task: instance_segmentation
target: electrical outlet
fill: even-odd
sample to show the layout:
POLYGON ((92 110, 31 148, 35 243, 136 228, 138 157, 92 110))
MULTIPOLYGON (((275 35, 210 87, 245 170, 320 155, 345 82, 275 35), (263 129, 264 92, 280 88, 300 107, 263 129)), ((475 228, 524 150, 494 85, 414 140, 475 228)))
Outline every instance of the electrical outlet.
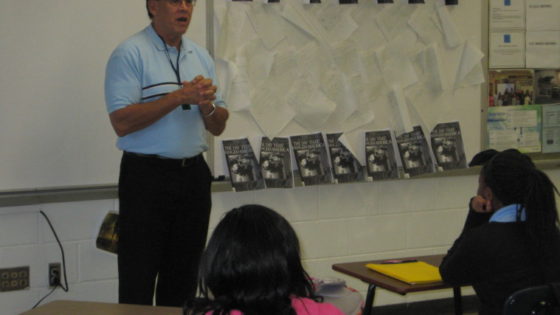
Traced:
POLYGON ((48 274, 49 284, 50 287, 55 287, 61 284, 61 264, 59 263, 50 263, 49 266, 49 270, 48 274))
POLYGON ((7 291, 12 291, 25 289, 29 287, 29 266, 24 266, 20 267, 0 269, 0 292, 7 291))

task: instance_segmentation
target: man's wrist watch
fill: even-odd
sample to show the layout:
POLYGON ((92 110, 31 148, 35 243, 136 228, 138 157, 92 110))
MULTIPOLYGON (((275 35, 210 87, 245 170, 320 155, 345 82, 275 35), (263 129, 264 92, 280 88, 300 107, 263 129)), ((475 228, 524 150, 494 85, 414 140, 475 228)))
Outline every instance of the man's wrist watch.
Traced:
POLYGON ((212 107, 212 110, 207 114, 203 116, 205 117, 209 117, 211 116, 215 113, 216 107, 217 106, 213 103, 211 103, 212 107))

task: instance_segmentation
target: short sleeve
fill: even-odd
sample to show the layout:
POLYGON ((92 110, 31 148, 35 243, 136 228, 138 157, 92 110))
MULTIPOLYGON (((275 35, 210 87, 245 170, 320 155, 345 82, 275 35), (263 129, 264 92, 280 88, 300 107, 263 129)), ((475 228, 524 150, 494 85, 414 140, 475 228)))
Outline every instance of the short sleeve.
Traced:
POLYGON ((140 55, 135 53, 135 50, 124 46, 119 46, 112 54, 107 64, 105 79, 105 100, 108 114, 131 104, 140 103, 142 92, 141 81, 141 72, 140 55))

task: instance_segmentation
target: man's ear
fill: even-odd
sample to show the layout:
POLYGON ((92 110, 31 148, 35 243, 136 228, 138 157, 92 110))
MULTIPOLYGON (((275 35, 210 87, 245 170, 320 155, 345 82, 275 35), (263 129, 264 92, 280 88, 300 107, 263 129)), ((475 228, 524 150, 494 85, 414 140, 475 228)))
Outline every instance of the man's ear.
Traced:
POLYGON ((147 3, 149 12, 154 16, 157 10, 157 4, 155 0, 148 0, 148 2, 147 3))

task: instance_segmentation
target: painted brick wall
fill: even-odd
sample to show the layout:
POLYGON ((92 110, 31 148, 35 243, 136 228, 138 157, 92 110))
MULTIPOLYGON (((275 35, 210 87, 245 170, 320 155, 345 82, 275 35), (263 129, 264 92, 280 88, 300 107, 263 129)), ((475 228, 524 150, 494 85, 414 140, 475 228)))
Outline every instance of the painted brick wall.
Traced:
MULTIPOLYGON (((404 256, 444 253, 461 230, 466 213, 467 200, 476 192, 477 176, 462 176, 422 179, 415 179, 368 183, 303 187, 287 190, 268 190, 241 193, 225 192, 213 194, 212 229, 226 211, 242 204, 259 203, 277 210, 292 223, 301 240, 305 265, 311 275, 317 277, 336 277, 345 279, 349 285, 360 290, 365 297, 366 285, 359 281, 346 277, 330 269, 333 263, 404 256)), ((43 296, 49 292, 47 277, 48 263, 61 261, 60 252, 51 231, 39 210, 43 210, 50 218, 64 246, 70 291, 66 292, 59 289, 43 302, 61 299, 116 302, 118 290, 116 256, 99 250, 95 248, 95 236, 106 211, 118 209, 117 200, 101 200, 0 208, 0 268, 30 265, 31 288, 27 290, 0 293, 0 315, 18 314, 29 309, 43 296)), ((378 289, 374 305, 390 304, 452 296, 451 290, 443 290, 426 293, 418 293, 402 296, 378 289)), ((559 182, 560 170, 548 171, 554 182, 559 182)), ((472 290, 466 289, 464 294, 473 294, 472 290)))

